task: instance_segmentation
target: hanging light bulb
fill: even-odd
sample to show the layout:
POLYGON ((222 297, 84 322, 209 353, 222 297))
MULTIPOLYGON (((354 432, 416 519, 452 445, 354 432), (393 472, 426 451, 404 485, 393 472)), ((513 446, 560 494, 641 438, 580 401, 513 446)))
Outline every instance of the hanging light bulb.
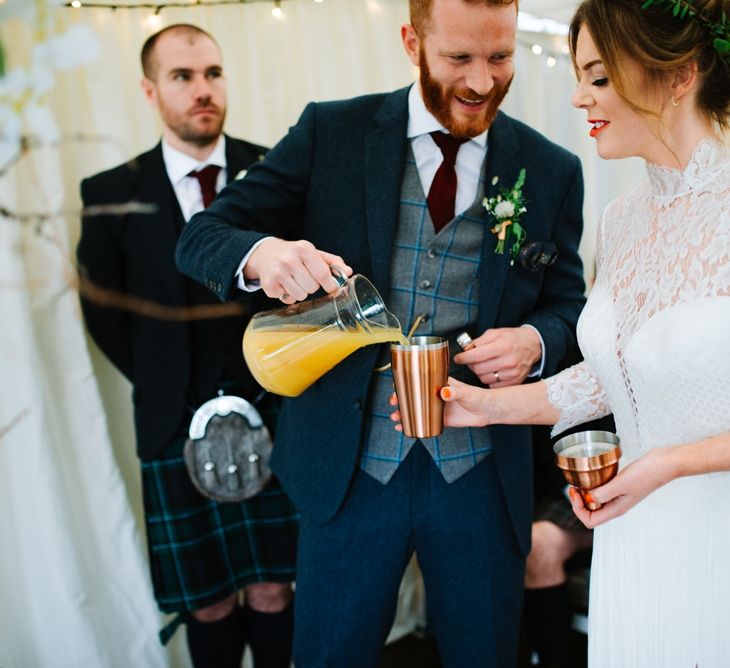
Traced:
POLYGON ((546 63, 548 67, 553 68, 556 66, 557 62, 556 58, 552 56, 548 56, 546 60, 546 63))
POLYGON ((159 30, 162 26, 163 20, 160 14, 161 7, 159 6, 155 8, 154 12, 147 17, 143 22, 145 26, 149 29, 154 31, 159 30))
POLYGON ((79 8, 83 5, 82 4, 80 0, 72 0, 71 4, 70 2, 71 7, 75 8, 79 8))
POLYGON ((538 55, 539 55, 543 52, 542 46, 538 44, 534 44, 531 49, 533 54, 538 55))
POLYGON ((279 20, 283 19, 283 11, 281 8, 281 4, 280 0, 274 0, 274 6, 272 10, 272 16, 279 20))

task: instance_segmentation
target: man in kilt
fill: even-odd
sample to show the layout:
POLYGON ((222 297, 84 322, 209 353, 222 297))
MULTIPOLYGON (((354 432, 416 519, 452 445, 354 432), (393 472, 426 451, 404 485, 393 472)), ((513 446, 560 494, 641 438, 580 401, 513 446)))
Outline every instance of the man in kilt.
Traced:
MULTIPOLYGON (((143 91, 149 104, 158 110, 163 124, 163 138, 156 147, 125 164, 82 181, 81 196, 89 215, 84 216, 78 254, 82 283, 92 290, 82 290, 82 308, 91 336, 108 358, 132 382, 138 454, 141 460, 146 528, 154 594, 161 610, 186 623, 189 650, 195 667, 239 668, 246 642, 250 646, 256 668, 289 668, 293 619, 292 602, 298 516, 275 478, 256 496, 237 503, 219 503, 202 496, 191 483, 182 454, 193 412, 218 394, 239 395, 255 405, 271 432, 278 410, 277 400, 260 389, 246 369, 241 352, 241 336, 251 312, 257 307, 256 296, 245 297, 246 315, 196 319, 178 317, 184 308, 217 303, 213 293, 182 276, 173 264, 178 235, 191 216, 205 207, 219 189, 261 158, 266 149, 222 134, 226 108, 226 87, 218 44, 209 34, 194 26, 176 23, 149 37, 142 50, 143 91), (132 202, 152 205, 153 212, 99 213, 88 207, 132 202), (137 310, 140 299, 161 313, 137 310), (238 605, 241 590, 245 593, 243 607, 238 605), (115 296, 113 307, 104 296, 115 296)), ((172 634, 162 632, 163 643, 172 634)))

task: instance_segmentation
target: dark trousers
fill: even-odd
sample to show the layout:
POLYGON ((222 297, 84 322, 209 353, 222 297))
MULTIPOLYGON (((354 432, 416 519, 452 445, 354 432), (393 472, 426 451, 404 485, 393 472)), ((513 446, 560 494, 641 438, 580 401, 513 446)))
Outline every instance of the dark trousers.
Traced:
POLYGON ((296 668, 374 668, 378 666, 384 643, 394 619, 400 582, 411 555, 415 550, 424 579, 429 611, 444 668, 513 668, 516 662, 525 558, 519 551, 497 480, 491 456, 452 484, 446 483, 423 446, 417 443, 389 483, 383 485, 358 469, 344 505, 333 520, 323 526, 301 519, 298 551, 294 654, 296 668))

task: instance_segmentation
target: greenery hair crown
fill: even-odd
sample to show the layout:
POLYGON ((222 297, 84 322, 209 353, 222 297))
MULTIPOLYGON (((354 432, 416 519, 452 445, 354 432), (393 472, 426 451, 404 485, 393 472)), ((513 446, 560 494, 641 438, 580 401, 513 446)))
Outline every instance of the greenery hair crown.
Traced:
POLYGON ((726 12, 722 11, 722 19, 718 22, 713 22, 692 4, 691 0, 645 0, 641 9, 646 9, 653 5, 664 6, 665 11, 672 11, 674 17, 683 18, 694 18, 702 23, 709 31, 714 49, 726 63, 730 65, 730 24, 726 12))

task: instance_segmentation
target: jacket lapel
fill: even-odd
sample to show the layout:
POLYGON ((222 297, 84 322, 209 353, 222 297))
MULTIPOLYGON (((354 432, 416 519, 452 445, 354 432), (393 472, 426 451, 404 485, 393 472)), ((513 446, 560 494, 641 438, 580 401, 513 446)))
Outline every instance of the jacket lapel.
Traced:
POLYGON ((140 168, 137 174, 137 191, 142 202, 153 202, 158 208, 158 213, 141 217, 138 223, 143 226, 142 233, 143 243, 150 258, 150 262, 158 271, 166 287, 169 291, 172 303, 184 303, 185 297, 184 278, 177 268, 174 261, 174 253, 179 233, 178 229, 182 222, 182 215, 167 175, 160 143, 155 148, 140 158, 140 168))
MULTIPOLYGON (((479 324, 483 329, 493 325, 503 296, 505 282, 509 271, 511 258, 508 252, 501 256, 494 252, 497 240, 491 229, 493 225, 493 219, 484 210, 485 230, 481 262, 479 324)), ((516 180, 522 165, 518 164, 515 158, 519 150, 519 143, 512 127, 510 119, 500 111, 489 131, 485 191, 484 195, 493 196, 499 188, 511 186, 516 180), (491 185, 495 177, 499 179, 496 185, 491 185)))
POLYGON ((365 136, 365 194, 368 240, 373 274, 370 278, 380 293, 385 295, 390 283, 390 264, 392 249, 399 213, 400 196, 407 144, 408 102, 408 87, 397 91, 386 97, 374 120, 375 127, 365 136))
POLYGON ((246 169, 260 158, 243 141, 232 138, 226 135, 226 160, 227 170, 226 183, 229 184, 236 179, 238 175, 241 171, 246 169))

